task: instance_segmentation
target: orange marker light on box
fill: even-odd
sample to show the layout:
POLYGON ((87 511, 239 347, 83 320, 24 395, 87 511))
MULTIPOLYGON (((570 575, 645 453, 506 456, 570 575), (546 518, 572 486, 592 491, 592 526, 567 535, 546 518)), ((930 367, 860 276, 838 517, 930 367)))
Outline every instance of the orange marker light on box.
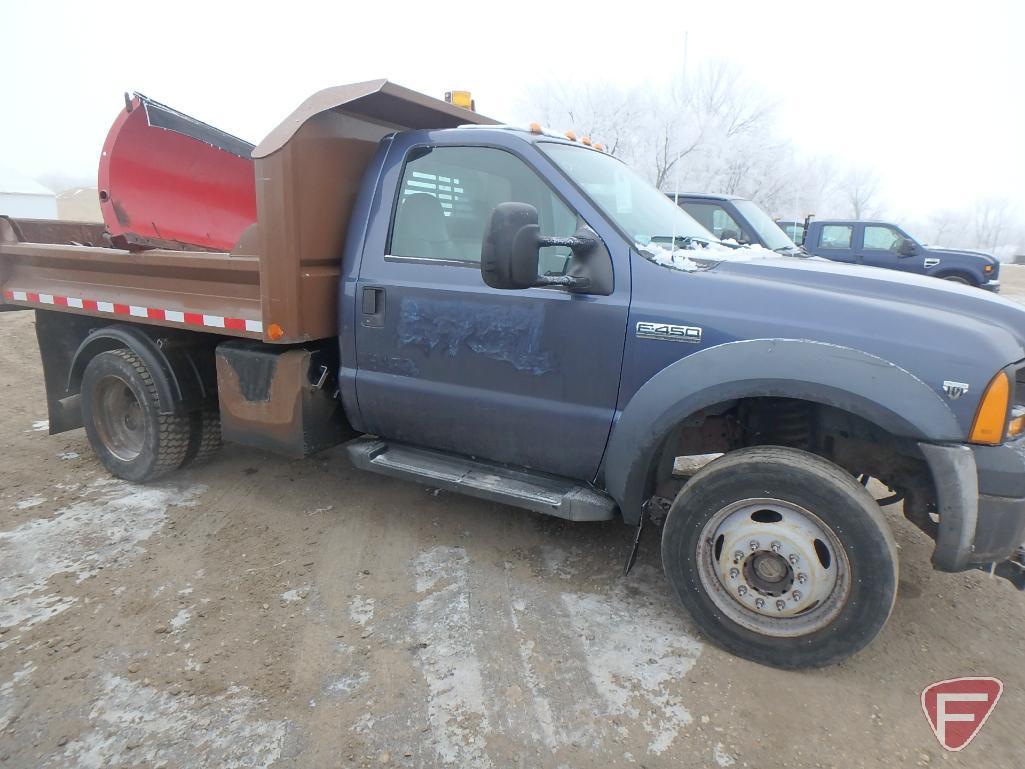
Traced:
POLYGON ((270 340, 275 341, 282 338, 284 335, 284 330, 278 323, 271 323, 267 328, 267 335, 270 340))

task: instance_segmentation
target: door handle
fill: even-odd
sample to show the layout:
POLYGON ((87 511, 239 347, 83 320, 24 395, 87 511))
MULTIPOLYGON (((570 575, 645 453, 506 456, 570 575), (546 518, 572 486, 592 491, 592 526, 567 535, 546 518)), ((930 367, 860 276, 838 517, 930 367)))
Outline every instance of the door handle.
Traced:
POLYGON ((361 324, 365 327, 381 327, 384 325, 385 309, 385 292, 383 288, 365 287, 362 290, 361 302, 362 318, 361 324))

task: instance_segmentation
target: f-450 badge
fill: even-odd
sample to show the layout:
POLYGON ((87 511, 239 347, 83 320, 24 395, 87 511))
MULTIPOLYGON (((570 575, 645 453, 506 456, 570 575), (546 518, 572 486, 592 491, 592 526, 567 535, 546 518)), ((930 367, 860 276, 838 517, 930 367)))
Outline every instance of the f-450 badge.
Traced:
POLYGON ((943 383, 943 388, 945 393, 949 399, 954 400, 958 399, 969 391, 969 384, 960 382, 945 380, 943 383))
POLYGON ((698 344, 702 341, 702 328, 698 327, 654 322, 637 322, 636 327, 636 336, 642 338, 698 344))

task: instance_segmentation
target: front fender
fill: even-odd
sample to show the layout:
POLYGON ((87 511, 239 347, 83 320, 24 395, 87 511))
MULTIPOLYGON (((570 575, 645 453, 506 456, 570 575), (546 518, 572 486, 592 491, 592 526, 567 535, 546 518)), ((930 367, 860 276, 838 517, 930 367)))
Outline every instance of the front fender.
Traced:
POLYGON ((802 399, 827 405, 861 416, 895 436, 930 442, 961 442, 965 439, 953 413, 939 395, 911 373, 886 360, 855 349, 814 341, 786 339, 762 339, 727 343, 697 352, 668 366, 646 382, 631 398, 614 426, 603 465, 605 489, 616 500, 627 523, 637 523, 648 491, 646 487, 658 451, 675 427, 691 414, 717 403, 747 397, 781 397, 802 399))

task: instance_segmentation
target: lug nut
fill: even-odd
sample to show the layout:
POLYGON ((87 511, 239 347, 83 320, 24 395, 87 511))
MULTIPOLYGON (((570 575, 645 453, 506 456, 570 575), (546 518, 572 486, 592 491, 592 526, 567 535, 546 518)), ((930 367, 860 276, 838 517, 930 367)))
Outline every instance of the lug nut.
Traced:
POLYGON ((793 592, 792 590, 792 597, 794 601, 800 601, 802 597, 802 593, 798 590, 794 590, 793 592))
POLYGON ((736 579, 739 575, 739 570, 736 568, 731 568, 729 571, 729 575, 731 579, 736 579))
POLYGON ((760 549, 760 543, 757 541, 754 540, 750 541, 749 546, 752 551, 756 551, 760 549))
POLYGON ((797 563, 799 559, 797 555, 793 553, 789 555, 788 559, 791 564, 795 564, 797 563))
POLYGON ((783 611, 785 607, 785 601, 781 599, 782 600, 777 600, 775 604, 778 611, 783 611))
POLYGON ((739 551, 735 551, 734 555, 734 559, 740 561, 738 560, 742 560, 744 558, 744 554, 743 552, 738 550, 739 551))
POLYGON ((773 541, 770 547, 772 551, 777 553, 780 551, 781 547, 781 543, 777 541, 773 541))
POLYGON ((756 608, 760 609, 763 608, 764 604, 764 599, 760 598, 757 598, 755 602, 756 608))
POLYGON ((798 573, 797 575, 797 579, 798 583, 803 584, 807 581, 807 575, 804 573, 798 573))
POLYGON ((747 587, 744 585, 740 585, 737 589, 738 595, 742 596, 746 595, 747 591, 747 587))

